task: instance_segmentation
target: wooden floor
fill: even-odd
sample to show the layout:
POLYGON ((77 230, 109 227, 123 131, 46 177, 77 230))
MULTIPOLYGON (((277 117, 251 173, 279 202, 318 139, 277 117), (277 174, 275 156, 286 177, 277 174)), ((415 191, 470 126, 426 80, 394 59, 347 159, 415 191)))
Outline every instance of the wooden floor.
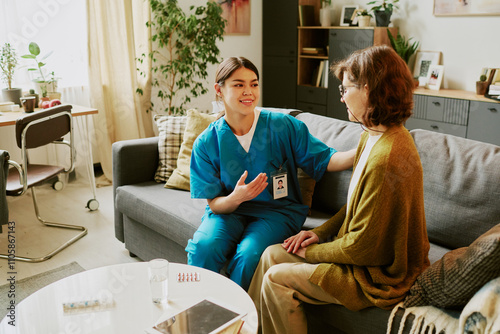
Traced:
MULTIPOLYGON (((108 186, 97 188, 97 199, 100 205, 98 210, 91 212, 85 207, 88 200, 93 198, 92 190, 88 184, 82 182, 74 181, 69 183, 60 191, 55 191, 49 184, 43 185, 37 193, 41 217, 50 221, 86 226, 88 230, 88 234, 69 247, 45 262, 31 263, 16 261, 14 265, 14 272, 17 280, 27 277, 76 261, 86 270, 103 266, 114 264, 140 261, 136 258, 131 258, 121 242, 115 238, 114 233, 112 186, 108 186)), ((56 248, 77 233, 76 231, 43 226, 37 219, 34 212, 31 193, 29 192, 20 197, 8 197, 9 211, 10 220, 15 222, 15 250, 17 255, 21 256, 38 257, 47 253, 56 248)), ((12 271, 7 265, 8 261, 0 258, 0 285, 6 283, 7 272, 12 271)), ((3 232, 0 236, 0 252, 4 254, 8 251, 7 229, 4 225, 3 232)))

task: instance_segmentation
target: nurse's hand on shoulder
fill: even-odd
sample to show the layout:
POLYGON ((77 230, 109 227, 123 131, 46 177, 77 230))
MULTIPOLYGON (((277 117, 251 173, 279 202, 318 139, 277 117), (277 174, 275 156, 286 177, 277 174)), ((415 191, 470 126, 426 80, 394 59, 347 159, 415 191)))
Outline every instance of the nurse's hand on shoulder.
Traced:
POLYGON ((302 231, 297 234, 293 236, 288 238, 283 242, 282 247, 286 249, 288 253, 292 253, 304 258, 305 258, 305 248, 312 244, 319 243, 319 238, 314 232, 310 231, 302 231))

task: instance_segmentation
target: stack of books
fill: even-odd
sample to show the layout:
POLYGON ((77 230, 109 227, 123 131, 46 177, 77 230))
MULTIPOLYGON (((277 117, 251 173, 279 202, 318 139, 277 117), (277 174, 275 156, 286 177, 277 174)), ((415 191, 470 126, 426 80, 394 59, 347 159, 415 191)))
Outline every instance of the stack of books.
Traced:
POLYGON ((487 94, 489 97, 498 98, 500 95, 500 68, 490 68, 492 69, 488 69, 487 80, 489 84, 489 88, 488 89, 487 94))
POLYGON ((303 47, 301 51, 303 55, 324 55, 325 53, 324 48, 320 47, 303 47))

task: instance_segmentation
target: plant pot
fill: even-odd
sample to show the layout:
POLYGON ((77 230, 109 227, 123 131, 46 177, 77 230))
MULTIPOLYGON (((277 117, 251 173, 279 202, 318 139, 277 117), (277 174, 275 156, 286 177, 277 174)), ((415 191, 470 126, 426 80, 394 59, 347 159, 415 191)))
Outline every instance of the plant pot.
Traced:
POLYGON ((476 81, 476 94, 479 95, 485 95, 488 89, 488 83, 485 81, 476 81))
POLYGON ((391 21, 390 20, 392 15, 392 11, 386 10, 384 11, 375 11, 376 26, 381 27, 388 27, 391 21))
POLYGON ((22 89, 20 88, 15 88, 11 89, 5 88, 6 89, 2 89, 2 98, 4 102, 13 102, 21 106, 21 102, 20 99, 22 96, 22 89))
POLYGON ((44 91, 46 95, 48 92, 48 83, 44 81, 34 81, 35 86, 35 90, 37 94, 39 94, 40 97, 43 97, 43 93, 44 91))
POLYGON ((371 18, 370 16, 359 16, 358 19, 358 23, 359 27, 368 27, 370 26, 370 22, 371 18))

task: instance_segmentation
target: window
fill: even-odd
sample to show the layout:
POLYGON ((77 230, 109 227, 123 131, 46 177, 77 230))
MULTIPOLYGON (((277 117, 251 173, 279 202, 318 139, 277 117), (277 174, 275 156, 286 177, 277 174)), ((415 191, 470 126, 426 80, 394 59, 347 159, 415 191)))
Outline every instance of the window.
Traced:
MULTIPOLYGON (((14 47, 18 56, 29 54, 28 48, 29 42, 36 42, 40 47, 42 57, 52 52, 44 61, 46 65, 46 73, 54 72, 59 88, 79 86, 88 86, 87 11, 85 0, 24 0, 18 1, 0 0, 0 41, 2 45, 7 41, 14 47)), ((32 81, 34 75, 26 70, 35 65, 33 60, 20 58, 18 67, 15 72, 14 85, 27 90, 34 88, 32 81)))

